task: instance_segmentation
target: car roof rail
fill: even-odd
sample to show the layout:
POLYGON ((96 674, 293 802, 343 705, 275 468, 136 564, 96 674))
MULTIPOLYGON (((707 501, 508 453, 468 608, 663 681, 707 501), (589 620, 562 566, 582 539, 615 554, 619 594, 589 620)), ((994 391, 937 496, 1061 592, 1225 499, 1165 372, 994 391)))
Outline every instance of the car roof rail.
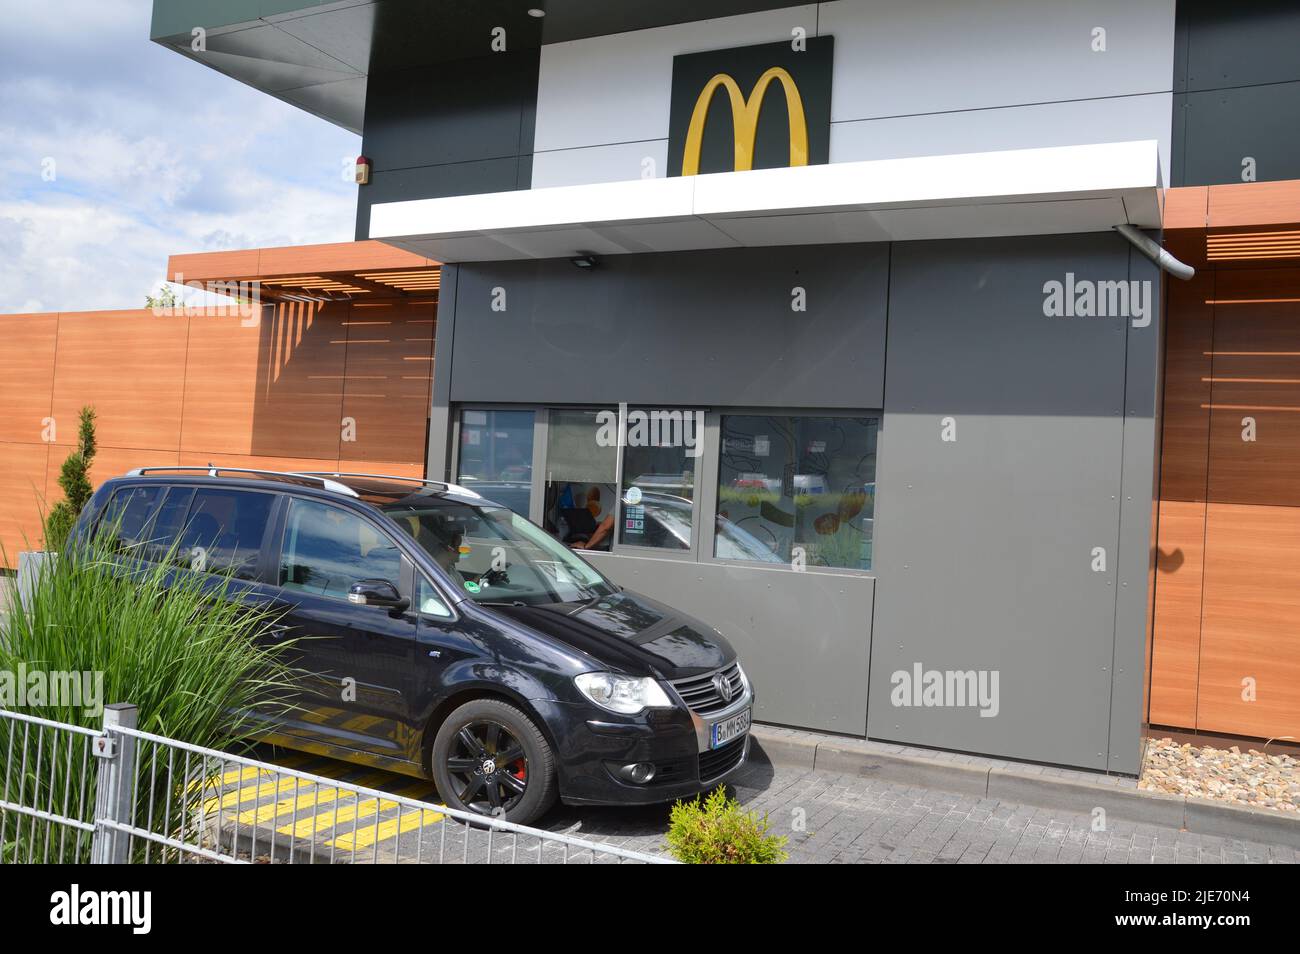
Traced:
POLYGON ((370 473, 342 472, 302 472, 303 476, 327 478, 345 478, 386 480, 415 483, 427 486, 439 487, 446 491, 459 494, 477 499, 483 499, 480 494, 461 485, 445 481, 437 481, 413 477, 370 473))
POLYGON ((312 486, 353 497, 359 497, 356 491, 342 483, 328 479, 323 475, 317 474, 219 466, 209 463, 206 467, 202 465, 193 465, 185 466, 175 465, 155 466, 136 468, 128 472, 125 476, 132 477, 146 476, 151 474, 207 472, 207 476, 214 477, 225 475, 248 476, 267 478, 285 481, 297 480, 306 482, 312 486))

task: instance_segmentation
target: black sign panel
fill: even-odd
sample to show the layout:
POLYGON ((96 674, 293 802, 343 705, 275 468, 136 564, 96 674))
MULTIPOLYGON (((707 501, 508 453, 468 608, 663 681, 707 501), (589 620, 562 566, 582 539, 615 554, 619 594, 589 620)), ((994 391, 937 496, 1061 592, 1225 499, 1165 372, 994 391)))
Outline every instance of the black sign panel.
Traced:
POLYGON ((672 75, 668 172, 672 176, 827 163, 829 158, 829 135, 834 37, 826 36, 675 56, 672 75))

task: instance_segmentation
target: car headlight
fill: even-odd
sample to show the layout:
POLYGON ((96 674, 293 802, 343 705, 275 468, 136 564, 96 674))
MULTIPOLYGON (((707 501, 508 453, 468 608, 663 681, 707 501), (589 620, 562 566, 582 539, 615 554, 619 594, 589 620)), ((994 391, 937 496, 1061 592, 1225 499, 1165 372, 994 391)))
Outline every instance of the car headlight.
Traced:
POLYGON ((659 684, 653 677, 630 677, 608 672, 591 672, 578 675, 574 680, 579 690, 595 704, 610 711, 622 714, 635 714, 647 708, 672 707, 672 702, 659 684))

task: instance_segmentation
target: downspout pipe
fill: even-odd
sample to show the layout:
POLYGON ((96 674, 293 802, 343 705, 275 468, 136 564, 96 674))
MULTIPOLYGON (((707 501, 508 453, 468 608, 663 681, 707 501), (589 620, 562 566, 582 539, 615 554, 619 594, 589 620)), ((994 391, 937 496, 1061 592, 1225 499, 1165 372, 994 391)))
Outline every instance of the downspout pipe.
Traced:
POLYGON ((1194 268, 1178 259, 1135 226, 1128 224, 1120 224, 1114 228, 1144 255, 1162 269, 1180 280, 1189 281, 1195 274, 1194 268))

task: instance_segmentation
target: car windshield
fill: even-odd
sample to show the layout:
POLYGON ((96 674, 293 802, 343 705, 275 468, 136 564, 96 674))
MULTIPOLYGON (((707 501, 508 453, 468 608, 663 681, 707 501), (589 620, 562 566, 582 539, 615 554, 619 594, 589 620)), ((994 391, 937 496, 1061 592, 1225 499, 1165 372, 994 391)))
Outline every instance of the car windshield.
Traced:
POLYGON ((410 498, 379 507, 403 529, 462 587, 470 598, 482 603, 520 602, 530 604, 585 601, 614 593, 617 588, 592 567, 526 519, 503 507, 470 505, 434 497, 420 497, 416 503, 410 498))

